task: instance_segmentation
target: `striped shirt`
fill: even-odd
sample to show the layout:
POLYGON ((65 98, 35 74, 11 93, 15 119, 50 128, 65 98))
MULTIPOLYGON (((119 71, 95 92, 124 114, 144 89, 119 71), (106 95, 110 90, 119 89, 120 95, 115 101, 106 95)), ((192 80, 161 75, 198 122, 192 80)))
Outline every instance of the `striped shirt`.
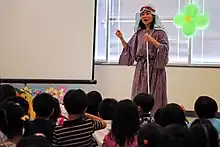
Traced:
POLYGON ((63 125, 57 126, 55 127, 53 135, 53 146, 56 147, 96 147, 96 143, 93 137, 93 133, 97 130, 104 129, 104 127, 100 121, 88 119, 84 120, 85 119, 75 119, 77 120, 65 121, 63 125))

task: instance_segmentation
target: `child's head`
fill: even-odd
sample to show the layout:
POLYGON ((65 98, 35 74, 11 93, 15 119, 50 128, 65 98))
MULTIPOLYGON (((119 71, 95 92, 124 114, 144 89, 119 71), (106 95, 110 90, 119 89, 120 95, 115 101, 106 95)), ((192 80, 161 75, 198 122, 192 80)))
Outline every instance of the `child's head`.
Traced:
POLYGON ((99 115, 102 119, 107 120, 111 120, 113 119, 113 115, 117 104, 118 103, 115 99, 109 98, 105 99, 100 103, 100 104, 98 108, 99 115))
POLYGON ((3 84, 5 85, 0 85, 0 104, 5 98, 10 97, 16 96, 16 92, 14 87, 8 84, 3 84))
POLYGON ((130 144, 131 143, 134 141, 134 137, 137 132, 139 128, 139 118, 138 109, 136 105, 130 100, 122 100, 117 104, 114 115, 112 123, 112 127, 111 132, 112 136, 117 144, 121 146, 123 146, 127 140, 130 144))
POLYGON ((162 115, 163 123, 164 126, 172 124, 179 124, 183 126, 187 127, 187 122, 188 122, 186 118, 185 113, 181 106, 177 104, 173 103, 169 104, 164 108, 162 115))
POLYGON ((92 91, 88 93, 87 94, 89 102, 88 105, 86 112, 93 115, 98 116, 98 107, 100 103, 102 100, 102 95, 97 91, 92 91))
POLYGON ((54 104, 55 102, 53 114, 51 115, 50 119, 55 125, 57 121, 61 114, 61 110, 59 100, 55 98, 54 99, 54 104))
POLYGON ((138 136, 138 146, 141 147, 161 147, 161 143, 163 136, 163 129, 160 125, 156 124, 146 124, 146 125, 142 127, 139 131, 138 136))
POLYGON ((51 143, 50 142, 46 137, 40 136, 31 136, 23 138, 18 142, 19 143, 15 146, 18 147, 52 147, 51 143))
POLYGON ((33 108, 35 112, 37 117, 46 118, 44 119, 49 119, 50 117, 53 113, 55 104, 53 96, 49 95, 51 94, 45 93, 44 93, 37 95, 33 100, 33 108))
POLYGON ((17 103, 21 106, 26 116, 27 114, 28 116, 29 105, 27 101, 23 98, 18 96, 12 96, 14 97, 10 97, 5 100, 8 101, 9 101, 17 103))
POLYGON ((159 125, 162 126, 164 126, 163 121, 163 114, 164 108, 161 108, 157 109, 157 110, 154 115, 154 122, 159 125))
POLYGON ((197 119, 191 124, 190 129, 191 134, 193 143, 194 143, 194 147, 218 147, 218 134, 215 128, 209 120, 205 119, 203 120, 197 119))
POLYGON ((200 96, 196 101, 194 105, 194 109, 196 113, 199 118, 214 118, 216 113, 218 109, 218 106, 215 100, 210 97, 206 96, 200 96))
POLYGON ((192 144, 190 133, 188 129, 188 128, 178 124, 172 124, 170 125, 169 125, 165 127, 164 128, 164 133, 163 142, 161 143, 163 146, 164 147, 193 147, 192 144))
POLYGON ((84 114, 85 111, 87 106, 88 106, 88 97, 84 91, 80 89, 76 89, 78 90, 70 90, 65 94, 63 102, 64 102, 64 106, 66 110, 68 113, 73 115, 84 114))
POLYGON ((133 101, 139 108, 141 113, 149 113, 152 109, 154 105, 154 97, 151 95, 145 93, 141 93, 139 94, 136 96, 135 96, 133 101))
POLYGON ((26 115, 25 114, 21 106, 17 103, 9 101, 5 101, 1 106, 0 111, 0 129, 2 132, 2 133, 6 135, 8 139, 13 139, 13 138, 18 136, 22 136, 22 132, 24 127, 25 120, 22 118, 26 115))

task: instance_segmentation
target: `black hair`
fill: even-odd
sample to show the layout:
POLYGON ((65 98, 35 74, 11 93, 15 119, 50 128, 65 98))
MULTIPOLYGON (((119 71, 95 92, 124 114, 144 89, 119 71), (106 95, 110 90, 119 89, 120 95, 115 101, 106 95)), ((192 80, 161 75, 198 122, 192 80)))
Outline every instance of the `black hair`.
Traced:
POLYGON ((100 103, 100 104, 98 108, 98 111, 101 118, 105 120, 111 120, 113 119, 113 115, 117 104, 118 103, 115 99, 109 98, 105 99, 100 103))
POLYGON ((4 85, 0 85, 0 104, 3 100, 4 101, 5 98, 10 97, 16 96, 16 92, 14 87, 8 84, 2 84, 4 85))
POLYGON ((53 96, 49 95, 51 94, 46 93, 42 93, 38 95, 33 99, 33 109, 36 114, 36 116, 43 117, 50 117, 52 115, 55 105, 54 99, 53 96))
POLYGON ((11 139, 15 137, 16 136, 22 136, 22 132, 24 127, 25 127, 25 120, 21 120, 23 119, 21 118, 25 116, 25 114, 21 106, 17 103, 9 101, 5 101, 2 105, 0 111, 0 129, 2 132, 2 133, 6 135, 8 139, 11 139))
POLYGON ((29 103, 27 102, 28 101, 23 98, 19 96, 12 96, 14 97, 9 97, 6 99, 4 100, 14 102, 19 104, 22 108, 26 116, 27 114, 28 116, 29 107, 29 103))
POLYGON ((141 93, 137 95, 136 95, 133 100, 133 101, 137 106, 141 107, 141 108, 144 114, 145 113, 149 113, 152 109, 154 105, 154 97, 151 95, 145 93, 141 93))
POLYGON ((140 129, 138 135, 138 146, 141 147, 161 147, 161 143, 163 136, 163 128, 159 125, 154 123, 152 124, 147 124, 140 129))
POLYGON ((157 110, 154 115, 154 122, 158 124, 159 125, 164 126, 163 119, 163 112, 164 108, 161 108, 157 109, 157 110))
POLYGON ((113 140, 120 146, 124 146, 126 142, 127 143, 129 144, 133 143, 134 139, 135 136, 139 128, 139 118, 138 109, 136 105, 130 100, 122 100, 117 104, 112 122, 111 134, 112 140, 113 140))
POLYGON ((20 140, 17 144, 16 147, 52 147, 52 146, 50 142, 46 137, 40 136, 28 136, 30 137, 25 137, 20 140))
POLYGON ((177 124, 187 127, 187 124, 188 122, 186 118, 185 113, 181 106, 177 104, 173 103, 171 103, 167 105, 164 109, 162 113, 163 124, 164 126, 172 124, 177 124))
POLYGON ((61 114, 61 110, 59 100, 55 98, 54 99, 54 104, 55 102, 53 114, 51 115, 50 119, 55 125, 57 122, 57 121, 61 114))
POLYGON ((196 113, 199 118, 214 118, 216 113, 218 109, 218 106, 215 100, 212 98, 208 96, 200 96, 196 101, 194 105, 194 109, 196 113))
POLYGON ((173 124, 166 126, 164 129, 164 133, 163 142, 161 142, 162 146, 165 147, 194 147, 192 143, 191 137, 188 128, 178 124, 173 124))
POLYGON ((206 119, 197 119, 191 124, 190 129, 191 134, 193 143, 195 147, 218 147, 218 133, 217 131, 210 121, 206 119))
MULTIPOLYGON (((155 15, 152 14, 153 18, 152 23, 151 21, 150 28, 151 30, 154 29, 155 21, 155 15)), ((146 27, 144 23, 143 23, 141 19, 138 25, 139 28, 142 29, 146 29, 146 27)))
POLYGON ((66 110, 69 114, 79 114, 84 113, 85 110, 88 105, 88 97, 86 93, 82 90, 80 89, 76 89, 78 90, 69 90, 65 95, 63 100, 64 104, 64 106, 66 110))
POLYGON ((93 115, 98 116, 98 107, 100 103, 102 100, 102 95, 97 91, 92 91, 88 93, 87 94, 89 102, 88 105, 86 112, 93 115))

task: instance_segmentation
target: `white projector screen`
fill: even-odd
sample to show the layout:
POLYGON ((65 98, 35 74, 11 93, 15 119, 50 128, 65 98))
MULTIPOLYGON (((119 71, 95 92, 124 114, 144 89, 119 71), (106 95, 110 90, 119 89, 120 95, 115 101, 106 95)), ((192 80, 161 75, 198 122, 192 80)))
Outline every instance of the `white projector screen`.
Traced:
POLYGON ((2 79, 23 80, 27 79, 38 80, 61 80, 65 81, 94 80, 94 59, 95 37, 95 26, 96 0, 1 0, 0 3, 0 78, 2 79))

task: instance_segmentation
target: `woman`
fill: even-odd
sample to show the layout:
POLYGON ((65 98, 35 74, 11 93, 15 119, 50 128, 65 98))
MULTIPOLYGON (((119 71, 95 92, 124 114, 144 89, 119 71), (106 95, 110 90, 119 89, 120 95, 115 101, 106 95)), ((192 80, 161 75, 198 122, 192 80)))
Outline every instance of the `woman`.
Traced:
POLYGON ((119 64, 124 65, 132 65, 135 61, 137 62, 135 71, 133 84, 132 91, 132 99, 139 93, 147 93, 153 95, 155 99, 155 103, 154 107, 153 112, 160 107, 164 107, 167 103, 166 80, 166 74, 165 67, 168 62, 168 55, 169 47, 168 38, 165 29, 161 23, 158 16, 156 15, 155 10, 152 6, 145 6, 140 9, 140 14, 137 20, 137 30, 128 43, 124 40, 122 34, 118 29, 116 32, 116 36, 120 39, 123 46, 123 51, 121 55, 119 60, 119 64))

